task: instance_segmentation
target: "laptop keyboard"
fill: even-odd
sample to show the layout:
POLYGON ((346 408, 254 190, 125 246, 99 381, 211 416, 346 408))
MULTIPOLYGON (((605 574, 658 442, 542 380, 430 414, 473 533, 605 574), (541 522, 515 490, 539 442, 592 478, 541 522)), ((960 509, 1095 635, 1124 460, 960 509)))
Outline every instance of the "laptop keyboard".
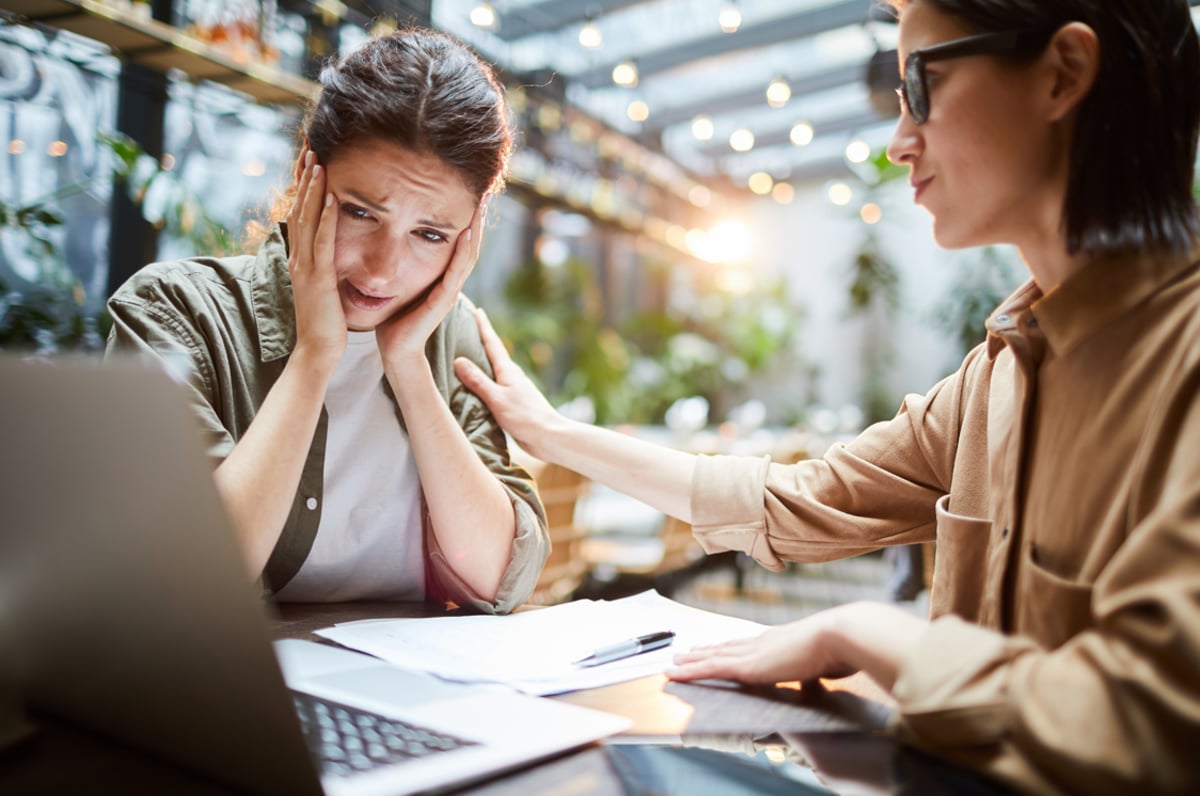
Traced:
POLYGON ((318 762, 322 775, 345 776, 367 770, 469 746, 476 743, 299 691, 292 690, 292 695, 305 737, 318 762))

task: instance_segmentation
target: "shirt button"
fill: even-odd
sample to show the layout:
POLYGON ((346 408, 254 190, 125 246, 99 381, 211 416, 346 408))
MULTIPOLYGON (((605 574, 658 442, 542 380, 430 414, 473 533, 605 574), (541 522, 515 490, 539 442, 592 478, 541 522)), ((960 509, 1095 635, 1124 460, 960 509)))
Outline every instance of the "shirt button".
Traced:
POLYGON ((309 497, 305 502, 306 509, 313 510, 317 509, 318 502, 315 497, 309 497))

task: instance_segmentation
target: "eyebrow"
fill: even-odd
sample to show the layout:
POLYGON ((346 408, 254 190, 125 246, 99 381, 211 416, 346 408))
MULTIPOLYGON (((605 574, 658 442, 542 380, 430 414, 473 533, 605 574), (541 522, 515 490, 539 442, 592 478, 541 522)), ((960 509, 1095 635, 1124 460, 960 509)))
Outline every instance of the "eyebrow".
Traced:
MULTIPOLYGON (((369 209, 382 215, 390 213, 387 207, 369 199, 355 189, 348 189, 344 193, 355 201, 365 206, 369 209)), ((439 230, 449 232, 455 231, 459 228, 451 222, 430 219, 418 219, 421 225, 429 226, 439 230)))

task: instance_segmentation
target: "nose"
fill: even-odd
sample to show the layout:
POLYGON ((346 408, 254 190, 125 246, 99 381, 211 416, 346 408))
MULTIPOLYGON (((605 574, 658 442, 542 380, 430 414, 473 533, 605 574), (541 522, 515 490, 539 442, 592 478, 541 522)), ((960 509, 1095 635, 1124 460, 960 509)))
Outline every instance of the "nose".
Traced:
POLYGON ((381 289, 393 281, 406 254, 402 239, 398 239, 392 236, 380 236, 368 246, 364 246, 361 253, 360 272, 366 283, 363 287, 381 289))
POLYGON ((911 166, 919 153, 922 145, 923 140, 917 126, 908 113, 902 112, 898 120, 886 150, 887 157, 894 164, 911 166))

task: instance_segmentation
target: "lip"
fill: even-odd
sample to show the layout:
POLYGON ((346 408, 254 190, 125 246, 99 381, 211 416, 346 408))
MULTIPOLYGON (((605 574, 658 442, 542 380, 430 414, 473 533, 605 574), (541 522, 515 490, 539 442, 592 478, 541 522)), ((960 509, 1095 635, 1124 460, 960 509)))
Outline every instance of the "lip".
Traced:
POLYGON ((342 292, 345 297, 354 307, 367 312, 376 312, 386 307, 394 297, 390 296, 379 296, 362 290, 348 280, 342 282, 342 292))
POLYGON ((933 180, 932 176, 927 178, 919 179, 914 178, 910 180, 910 185, 914 193, 913 198, 914 203, 919 203, 922 196, 933 180))

